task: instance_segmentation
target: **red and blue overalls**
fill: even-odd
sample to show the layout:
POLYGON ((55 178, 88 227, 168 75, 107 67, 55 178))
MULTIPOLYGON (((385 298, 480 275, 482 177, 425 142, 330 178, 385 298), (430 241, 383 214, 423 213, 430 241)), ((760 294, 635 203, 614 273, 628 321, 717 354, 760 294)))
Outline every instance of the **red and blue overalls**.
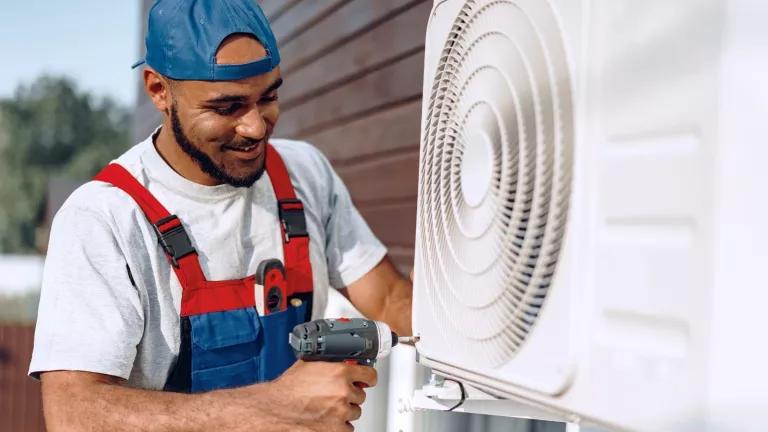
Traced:
POLYGON ((309 240, 303 206, 297 197, 282 158, 272 146, 267 143, 265 165, 275 193, 282 237, 285 266, 287 309, 260 316, 255 309, 255 275, 236 280, 210 281, 206 279, 199 262, 197 253, 181 221, 173 215, 142 185, 124 168, 118 164, 109 164, 94 179, 112 184, 125 192, 134 199, 156 231, 159 244, 163 249, 182 287, 180 318, 180 332, 181 340, 179 356, 165 386, 165 390, 183 392, 199 392, 242 386, 275 379, 294 363, 295 359, 288 342, 288 335, 295 325, 309 321, 312 308, 313 283, 309 252, 309 240))

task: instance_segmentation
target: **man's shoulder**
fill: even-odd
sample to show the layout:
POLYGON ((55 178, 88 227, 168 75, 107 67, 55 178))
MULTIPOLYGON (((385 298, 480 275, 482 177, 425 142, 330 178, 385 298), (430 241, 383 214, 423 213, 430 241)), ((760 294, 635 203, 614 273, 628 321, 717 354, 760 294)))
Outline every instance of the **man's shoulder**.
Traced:
POLYGON ((289 172, 294 179, 301 180, 317 181, 319 178, 328 177, 332 170, 331 165, 325 156, 318 148, 307 142, 298 140, 284 139, 271 139, 270 142, 281 156, 289 172))
POLYGON ((285 161, 287 166, 290 162, 301 163, 312 163, 325 162, 326 160, 321 151, 311 144, 305 141, 280 138, 274 138, 269 140, 285 161))
MULTIPOLYGON (((84 217, 92 217, 114 219, 115 213, 125 213, 125 209, 134 207, 132 198, 116 187, 103 181, 91 180, 85 183, 72 192, 58 212, 74 212, 79 213, 84 217)), ((118 163, 129 171, 134 176, 141 179, 143 170, 141 162, 141 156, 146 146, 144 141, 130 148, 111 163, 118 163)))
POLYGON ((135 176, 140 179, 142 171, 144 171, 143 160, 142 156, 151 148, 152 144, 151 138, 148 138, 136 144, 125 152, 112 162, 114 163, 118 163, 125 168, 135 176))
POLYGON ((270 142, 281 156, 287 168, 297 194, 304 202, 305 208, 318 213, 323 221, 327 217, 334 192, 337 188, 337 180, 331 164, 319 149, 309 143, 302 141, 283 139, 271 139, 270 142))
POLYGON ((109 225, 126 216, 126 209, 132 209, 135 205, 132 198, 117 188, 104 182, 92 180, 77 188, 67 199, 57 213, 55 218, 61 218, 64 214, 87 220, 103 222, 109 225))

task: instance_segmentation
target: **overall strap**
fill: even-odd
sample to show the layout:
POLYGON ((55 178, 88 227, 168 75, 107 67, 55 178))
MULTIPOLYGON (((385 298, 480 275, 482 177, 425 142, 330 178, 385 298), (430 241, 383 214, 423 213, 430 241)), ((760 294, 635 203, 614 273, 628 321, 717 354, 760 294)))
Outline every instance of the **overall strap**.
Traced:
POLYGON ((190 291, 204 286, 206 282, 205 276, 199 263, 197 251, 192 247, 190 239, 178 217, 170 213, 135 177, 119 164, 111 163, 95 176, 94 180, 105 182, 111 184, 127 193, 139 206, 155 230, 160 245, 164 251, 184 291, 190 291))
POLYGON ((270 178, 277 200, 277 206, 281 232, 282 236, 288 295, 304 293, 311 293, 313 289, 312 271, 309 253, 309 238, 303 204, 297 197, 286 167, 281 157, 272 145, 266 144, 266 170, 270 178))

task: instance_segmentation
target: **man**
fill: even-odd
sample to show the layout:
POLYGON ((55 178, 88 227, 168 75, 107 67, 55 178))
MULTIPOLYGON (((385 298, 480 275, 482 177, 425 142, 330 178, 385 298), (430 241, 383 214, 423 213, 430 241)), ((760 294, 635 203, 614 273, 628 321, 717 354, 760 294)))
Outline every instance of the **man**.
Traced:
POLYGON ((158 430, 352 431, 349 422, 359 418, 365 395, 360 385, 376 385, 375 369, 343 364, 292 362, 286 341, 291 325, 323 314, 329 285, 339 289, 367 317, 385 321, 399 334, 411 334, 411 284, 393 268, 382 246, 353 207, 348 192, 326 159, 307 143, 269 138, 278 119, 279 55, 269 24, 254 0, 199 1, 159 0, 150 10, 144 83, 147 94, 164 116, 163 124, 150 138, 132 148, 69 198, 54 220, 45 271, 30 375, 40 377, 48 430, 158 430), (260 264, 276 257, 285 264, 287 309, 255 315, 254 277, 260 264))

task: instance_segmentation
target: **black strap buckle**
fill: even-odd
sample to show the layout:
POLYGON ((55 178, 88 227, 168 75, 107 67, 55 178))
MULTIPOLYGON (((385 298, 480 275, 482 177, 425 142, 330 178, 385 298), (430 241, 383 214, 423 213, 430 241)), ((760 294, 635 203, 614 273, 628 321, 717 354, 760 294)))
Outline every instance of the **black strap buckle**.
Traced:
POLYGON ((285 199, 283 200, 278 200, 278 210, 280 222, 282 224, 285 235, 284 242, 289 243, 291 238, 300 237, 309 237, 304 211, 303 204, 299 199, 285 199))
POLYGON ((152 225, 158 237, 158 242, 167 255, 173 266, 178 268, 178 260, 185 256, 196 252, 191 243, 190 239, 181 223, 178 225, 164 232, 161 231, 159 227, 173 220, 179 218, 175 215, 171 215, 158 221, 152 225))

